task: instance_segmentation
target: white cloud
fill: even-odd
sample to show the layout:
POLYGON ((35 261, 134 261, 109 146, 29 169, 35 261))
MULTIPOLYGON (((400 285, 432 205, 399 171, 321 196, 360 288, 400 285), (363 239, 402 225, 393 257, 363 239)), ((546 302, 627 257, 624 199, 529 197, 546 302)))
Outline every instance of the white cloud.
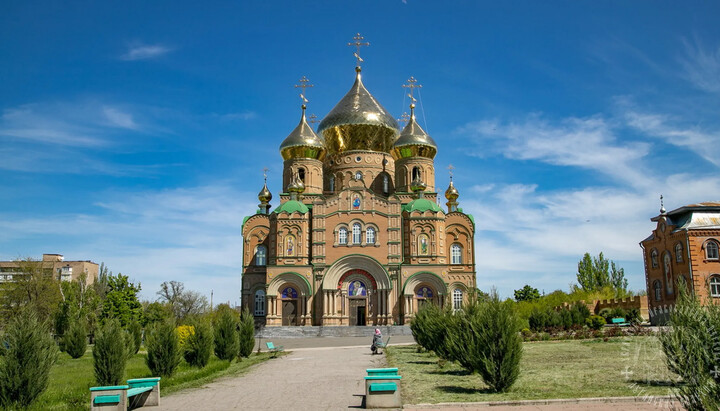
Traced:
POLYGON ((133 119, 133 117, 131 114, 124 112, 117 108, 113 107, 105 106, 103 109, 103 113, 111 126, 128 129, 135 130, 139 128, 133 119))
POLYGON ((106 145, 106 141, 96 134, 95 130, 91 127, 83 117, 89 114, 85 107, 79 110, 63 105, 51 105, 29 104, 13 108, 5 109, 0 117, 0 137, 3 136, 15 139, 46 143, 60 146, 95 147, 106 145), (72 120, 80 120, 76 122, 72 120))
POLYGON ((716 93, 720 92, 720 46, 715 50, 705 48, 697 38, 692 43, 685 39, 683 40, 685 55, 679 59, 684 71, 684 76, 688 80, 696 87, 707 92, 716 93))
POLYGON ((129 47, 126 53, 119 57, 121 60, 130 61, 142 60, 156 58, 168 53, 172 51, 173 49, 169 47, 161 45, 134 45, 129 47))

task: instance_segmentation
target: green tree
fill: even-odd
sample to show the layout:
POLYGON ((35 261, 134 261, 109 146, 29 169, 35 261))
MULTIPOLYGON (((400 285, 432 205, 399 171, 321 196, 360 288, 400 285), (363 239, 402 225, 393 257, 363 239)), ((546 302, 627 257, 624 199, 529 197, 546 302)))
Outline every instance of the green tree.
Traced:
POLYGON ((124 381, 125 368, 127 360, 127 349, 125 345, 126 341, 124 337, 124 332, 117 319, 108 319, 97 334, 93 351, 93 359, 94 373, 97 385, 102 386, 110 386, 119 385, 124 381))
POLYGON ((50 369, 56 361, 58 352, 57 347, 50 333, 50 328, 46 322, 39 321, 37 313, 32 309, 26 308, 21 310, 8 323, 3 339, 3 344, 8 344, 4 350, 4 355, 0 360, 0 407, 5 408, 18 407, 27 407, 47 388, 50 369))
POLYGON ((225 304, 222 304, 217 307, 216 317, 214 325, 214 338, 215 346, 214 350, 215 354, 219 359, 230 361, 237 356, 239 349, 239 341, 237 329, 237 316, 235 311, 225 304))
POLYGON ((246 307, 240 315, 239 328, 239 345, 238 358, 249 357, 252 353, 255 341, 254 338, 254 325, 255 327, 254 317, 246 307))
POLYGON ((76 319, 71 321, 67 331, 63 337, 63 346, 65 351, 74 359, 80 358, 84 355, 87 348, 87 328, 85 327, 84 320, 80 319, 76 319))
POLYGON ((134 320, 129 324, 127 331, 131 337, 132 344, 131 349, 131 354, 133 355, 138 353, 140 349, 142 342, 142 327, 138 321, 134 320))
POLYGON ((155 323, 167 321, 173 317, 171 307, 166 304, 158 302, 149 303, 145 302, 144 305, 143 323, 142 324, 146 327, 155 323))
POLYGON ((410 324, 410 328, 416 342, 425 349, 433 352, 442 359, 447 360, 451 358, 445 340, 448 334, 447 331, 452 314, 449 310, 444 310, 433 304, 424 304, 420 308, 410 324))
POLYGON ((145 347, 147 351, 146 359, 146 363, 152 374, 157 376, 168 377, 173 375, 181 360, 182 352, 181 354, 179 339, 173 322, 167 321, 152 326, 147 334, 145 347))
POLYGON ((28 258, 16 261, 18 269, 13 275, 13 281, 0 284, 0 306, 2 310, 0 321, 10 319, 25 307, 29 307, 37 313, 39 322, 50 322, 55 316, 62 298, 60 290, 60 282, 53 272, 52 263, 28 258))
POLYGON ((532 301, 536 300, 540 298, 540 294, 538 289, 534 288, 529 285, 525 285, 522 289, 516 290, 514 292, 514 297, 517 302, 524 301, 532 301))
POLYGON ((585 253, 582 260, 578 264, 577 280, 581 287, 586 291, 597 291, 607 287, 611 287, 619 291, 623 292, 627 291, 627 279, 624 278, 624 268, 617 268, 614 262, 607 260, 601 251, 598 257, 592 258, 589 253, 585 253))
POLYGON ((184 354, 185 361, 189 364, 201 368, 205 367, 208 363, 213 350, 213 345, 214 341, 213 334, 213 330, 211 324, 206 320, 202 320, 193 322, 194 331, 188 338, 186 342, 186 346, 184 354))
POLYGON ((126 327, 130 323, 135 320, 141 320, 142 312, 142 306, 138 299, 137 295, 141 289, 141 284, 136 285, 129 281, 129 277, 119 274, 116 276, 109 275, 108 280, 108 290, 103 301, 101 319, 105 320, 109 318, 113 318, 118 319, 122 327, 126 327))

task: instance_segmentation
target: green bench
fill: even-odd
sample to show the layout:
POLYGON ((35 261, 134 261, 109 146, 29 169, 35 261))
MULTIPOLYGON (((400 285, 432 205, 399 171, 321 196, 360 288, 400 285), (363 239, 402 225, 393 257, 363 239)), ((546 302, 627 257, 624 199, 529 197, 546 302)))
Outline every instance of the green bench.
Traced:
POLYGON ((96 387, 90 388, 91 396, 91 411, 107 411, 112 410, 125 411, 128 409, 146 406, 158 406, 160 395, 160 377, 132 379, 127 381, 127 385, 96 387))
POLYGON ((398 375, 398 368, 379 368, 375 369, 366 369, 367 375, 368 376, 379 376, 394 375, 398 375))
POLYGON ((274 342, 266 342, 267 350, 268 348, 269 352, 273 353, 273 357, 274 357, 278 354, 277 353, 285 351, 283 346, 275 347, 273 343, 274 342))
POLYGON ((626 318, 619 317, 617 318, 612 318, 611 320, 611 324, 614 325, 621 326, 628 325, 628 324, 625 319, 626 318))
POLYGON ((365 385, 366 389, 365 404, 365 408, 401 408, 402 406, 399 383, 402 378, 397 372, 397 368, 389 368, 387 369, 370 369, 366 370, 369 375, 365 376, 365 385))

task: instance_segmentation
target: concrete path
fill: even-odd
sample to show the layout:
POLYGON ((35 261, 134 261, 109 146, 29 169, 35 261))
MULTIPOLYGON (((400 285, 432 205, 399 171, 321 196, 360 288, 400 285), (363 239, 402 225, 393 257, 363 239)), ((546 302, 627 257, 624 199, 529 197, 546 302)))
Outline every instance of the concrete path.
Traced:
POLYGON ((352 347, 295 348, 290 354, 264 362, 247 374, 241 376, 222 379, 200 388, 185 391, 162 398, 161 405, 157 410, 226 410, 231 409, 254 410, 335 410, 351 408, 362 408, 364 395, 364 383, 365 369, 384 366, 384 356, 371 354, 368 339, 364 338, 365 345, 352 347))

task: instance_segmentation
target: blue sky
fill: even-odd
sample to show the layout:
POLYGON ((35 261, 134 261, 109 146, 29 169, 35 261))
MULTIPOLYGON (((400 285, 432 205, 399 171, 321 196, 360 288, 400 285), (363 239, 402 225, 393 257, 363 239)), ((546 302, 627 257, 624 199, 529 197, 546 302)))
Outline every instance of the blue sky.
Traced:
POLYGON ((453 163, 461 206, 476 217, 477 285, 509 295, 526 283, 548 292, 574 283, 577 263, 584 252, 603 253, 624 267, 632 289, 645 287, 640 242, 652 230, 661 192, 669 210, 693 202, 720 200, 720 5, 709 1, 562 1, 447 2, 385 1, 270 2, 218 1, 199 6, 196 2, 47 2, 7 1, 0 21, 0 259, 55 253, 102 262, 142 283, 144 298, 153 299, 161 281, 177 280, 220 301, 239 301, 242 218, 255 210, 264 166, 269 168, 268 184, 277 201, 283 164, 277 148, 299 120, 298 79, 306 74, 315 86, 308 93, 309 111, 322 118, 352 85, 355 61, 347 44, 359 30, 372 45, 362 51, 364 84, 396 118, 409 104, 400 86, 412 75, 422 84, 419 120, 440 146, 435 160, 439 187, 447 186, 446 165, 453 163))

